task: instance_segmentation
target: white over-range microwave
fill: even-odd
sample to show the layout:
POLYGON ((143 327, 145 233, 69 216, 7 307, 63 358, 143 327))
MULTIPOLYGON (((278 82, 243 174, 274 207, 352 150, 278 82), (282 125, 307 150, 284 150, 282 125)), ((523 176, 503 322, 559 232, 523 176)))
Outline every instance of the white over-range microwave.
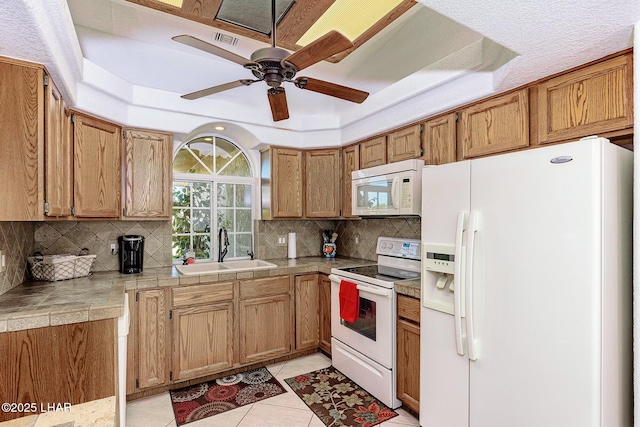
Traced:
POLYGON ((421 215, 421 178, 424 160, 412 159, 373 167, 352 172, 352 214, 361 216, 421 215))

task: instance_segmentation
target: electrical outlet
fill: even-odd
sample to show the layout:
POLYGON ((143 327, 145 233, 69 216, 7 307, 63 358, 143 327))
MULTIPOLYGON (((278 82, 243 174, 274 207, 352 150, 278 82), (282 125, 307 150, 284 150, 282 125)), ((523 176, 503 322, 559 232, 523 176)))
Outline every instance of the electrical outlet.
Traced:
POLYGON ((278 237, 277 235, 277 246, 287 246, 287 236, 283 235, 279 235, 278 237))
POLYGON ((357 233, 354 237, 355 243, 357 246, 359 243, 360 238, 358 234, 357 233))
POLYGON ((6 259, 4 251, 0 250, 0 272, 5 272, 6 270, 6 259))
POLYGON ((116 245, 115 243, 111 243, 110 246, 110 250, 112 255, 115 255, 116 253, 116 245))

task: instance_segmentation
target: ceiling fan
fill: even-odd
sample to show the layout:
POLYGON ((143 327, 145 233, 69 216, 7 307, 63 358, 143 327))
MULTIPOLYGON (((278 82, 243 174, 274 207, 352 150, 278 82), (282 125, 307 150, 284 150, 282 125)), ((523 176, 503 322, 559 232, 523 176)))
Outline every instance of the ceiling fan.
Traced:
POLYGON ((249 86, 256 82, 263 81, 270 87, 267 92, 274 122, 289 119, 289 114, 285 90, 281 85, 285 82, 289 82, 300 88, 358 103, 362 103, 368 96, 367 92, 309 77, 296 77, 297 72, 354 46, 346 37, 336 31, 331 31, 293 54, 276 46, 275 0, 273 0, 271 14, 271 47, 256 50, 251 56, 250 60, 231 52, 189 35, 179 35, 171 38, 178 42, 210 53, 239 64, 252 71, 256 79, 243 79, 211 87, 181 96, 182 98, 192 100, 241 86, 249 86))

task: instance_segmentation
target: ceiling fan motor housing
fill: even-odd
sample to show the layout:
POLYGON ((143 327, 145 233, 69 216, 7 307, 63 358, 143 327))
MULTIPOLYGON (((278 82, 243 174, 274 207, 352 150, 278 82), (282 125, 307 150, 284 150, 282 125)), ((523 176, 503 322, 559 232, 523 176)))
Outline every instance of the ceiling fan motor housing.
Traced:
POLYGON ((290 66, 283 67, 281 62, 290 55, 288 51, 279 48, 267 47, 255 51, 251 56, 251 60, 261 65, 259 69, 250 69, 257 78, 262 79, 271 87, 279 87, 283 80, 288 80, 293 78, 298 70, 290 66))

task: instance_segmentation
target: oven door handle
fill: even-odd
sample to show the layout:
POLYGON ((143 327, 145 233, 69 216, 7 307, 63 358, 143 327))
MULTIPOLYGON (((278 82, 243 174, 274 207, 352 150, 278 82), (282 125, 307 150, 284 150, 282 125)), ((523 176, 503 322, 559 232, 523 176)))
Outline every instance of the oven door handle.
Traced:
POLYGON ((382 296, 387 298, 391 298, 391 293, 392 295, 393 290, 387 289, 381 290, 367 286, 359 285, 355 287, 360 291, 361 291, 372 294, 382 296))
MULTIPOLYGON (((371 286, 363 285, 356 282, 356 287, 358 290, 363 292, 381 296, 388 298, 391 298, 394 291, 393 289, 382 288, 382 287, 378 288, 371 286)), ((340 283, 343 279, 339 277, 333 274, 329 274, 329 279, 339 287, 340 283)), ((349 281, 351 279, 344 279, 349 281)))

